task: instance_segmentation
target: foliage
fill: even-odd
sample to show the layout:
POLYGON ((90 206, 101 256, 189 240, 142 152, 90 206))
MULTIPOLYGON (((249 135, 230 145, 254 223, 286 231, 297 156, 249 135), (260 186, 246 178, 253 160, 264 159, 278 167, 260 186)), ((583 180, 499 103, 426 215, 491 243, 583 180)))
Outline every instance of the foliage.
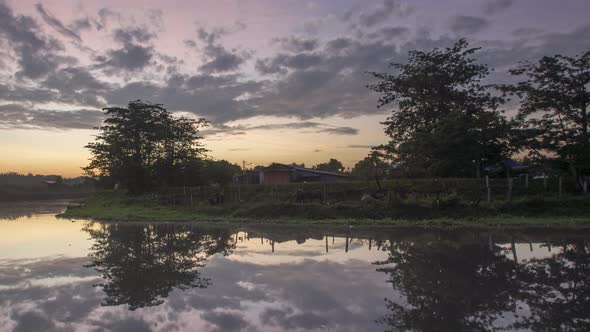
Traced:
POLYGON ((518 119, 527 131, 529 139, 526 146, 534 156, 546 156, 546 154, 557 156, 569 164, 570 171, 580 182, 580 176, 590 172, 590 139, 588 125, 588 108, 590 104, 590 92, 588 88, 590 81, 590 51, 578 57, 568 57, 560 55, 542 57, 537 63, 524 63, 509 72, 515 76, 523 76, 527 79, 515 85, 504 85, 499 87, 506 95, 516 95, 522 99, 518 115, 518 119))
POLYGON ((85 147, 90 150, 92 157, 90 163, 84 170, 91 176, 108 177, 123 184, 133 194, 144 192, 159 184, 173 184, 183 178, 188 168, 196 162, 206 151, 199 142, 199 129, 208 124, 204 119, 195 120, 181 117, 177 119, 160 104, 152 104, 138 100, 130 102, 126 108, 114 107, 104 109, 107 116, 103 126, 99 127, 100 133, 96 136, 96 140, 85 147))
POLYGON ((364 159, 360 161, 355 164, 351 171, 351 175, 357 178, 362 179, 368 180, 379 179, 385 178, 390 167, 390 164, 384 159, 384 155, 378 150, 372 150, 364 159))
POLYGON ((400 162, 408 170, 408 174, 419 176, 472 176, 478 174, 485 163, 493 163, 509 156, 512 151, 508 141, 510 124, 497 109, 504 101, 501 97, 493 96, 489 91, 489 87, 480 83, 489 73, 487 66, 476 63, 472 56, 479 48, 469 48, 468 43, 462 39, 450 48, 433 50, 428 52, 416 51, 409 52, 409 62, 405 64, 394 63, 390 65, 397 73, 370 73, 380 81, 367 87, 381 94, 378 103, 378 107, 394 104, 391 116, 383 123, 386 127, 385 133, 393 140, 389 144, 394 147, 400 162))
POLYGON ((335 159, 331 158, 328 162, 320 163, 314 166, 313 169, 320 171, 330 172, 337 173, 343 173, 345 169, 345 168, 341 162, 335 159))

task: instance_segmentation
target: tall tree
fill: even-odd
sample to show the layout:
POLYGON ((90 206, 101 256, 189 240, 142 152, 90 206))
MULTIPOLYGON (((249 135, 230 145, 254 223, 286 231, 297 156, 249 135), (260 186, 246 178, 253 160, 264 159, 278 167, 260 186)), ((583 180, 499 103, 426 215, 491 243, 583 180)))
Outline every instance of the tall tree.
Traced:
POLYGON ((552 155, 557 156, 568 163, 570 171, 580 186, 582 176, 590 172, 590 141, 588 113, 588 108, 590 104, 590 51, 580 56, 570 57, 559 55, 542 57, 537 63, 524 63, 510 72, 514 75, 523 76, 527 79, 515 85, 505 85, 500 88, 507 94, 516 95, 522 99, 519 111, 518 118, 531 135, 527 146, 533 155, 540 156, 552 155))
POLYGON ((94 141, 85 146, 90 150, 92 157, 88 166, 84 168, 88 175, 99 177, 108 177, 123 184, 132 193, 140 193, 148 190, 156 184, 172 184, 176 177, 181 176, 193 159, 199 159, 205 151, 200 142, 199 129, 208 124, 204 119, 197 120, 185 118, 176 118, 160 104, 152 104, 137 100, 129 103, 127 107, 113 107, 103 109, 107 116, 102 127, 97 128, 100 132, 94 141))
POLYGON ((381 94, 378 103, 378 108, 393 104, 392 115, 383 123, 386 127, 385 132, 392 140, 389 145, 396 151, 399 160, 406 169, 406 173, 427 176, 469 176, 478 175, 484 164, 498 161, 510 155, 511 151, 508 141, 509 123, 497 108, 504 102, 501 97, 492 95, 488 86, 482 85, 481 81, 489 74, 488 66, 476 63, 473 54, 480 48, 470 48, 465 40, 461 39, 452 48, 436 49, 428 52, 410 51, 408 64, 391 63, 394 73, 370 73, 379 81, 367 87, 381 94))

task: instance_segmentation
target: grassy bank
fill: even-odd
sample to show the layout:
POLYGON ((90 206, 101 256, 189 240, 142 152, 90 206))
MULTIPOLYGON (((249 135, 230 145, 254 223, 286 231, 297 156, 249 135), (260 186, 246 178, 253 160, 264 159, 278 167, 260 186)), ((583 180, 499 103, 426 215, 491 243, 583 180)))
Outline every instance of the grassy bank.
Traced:
POLYGON ((455 201, 443 202, 435 207, 424 203, 407 203, 399 202, 392 206, 379 205, 341 204, 324 205, 318 204, 297 204, 273 202, 226 204, 219 206, 200 205, 193 208, 173 206, 162 206, 128 197, 124 193, 102 192, 83 200, 79 206, 70 206, 62 216, 69 218, 88 218, 113 221, 190 221, 213 222, 273 223, 322 224, 416 225, 454 225, 463 226, 468 225, 479 226, 502 225, 545 226, 590 226, 590 197, 574 196, 561 199, 533 197, 514 201, 510 204, 503 203, 485 204, 474 206, 455 201))

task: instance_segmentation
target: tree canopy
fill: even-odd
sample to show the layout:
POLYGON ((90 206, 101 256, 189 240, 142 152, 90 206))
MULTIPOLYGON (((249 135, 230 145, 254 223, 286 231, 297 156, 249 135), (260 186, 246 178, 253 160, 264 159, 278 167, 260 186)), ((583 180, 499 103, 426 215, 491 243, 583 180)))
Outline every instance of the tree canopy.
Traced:
POLYGON ((508 141, 509 123, 497 109, 504 101, 501 97, 492 95, 490 87, 480 83, 490 73, 487 66, 476 63, 473 55, 479 48, 470 48, 465 40, 461 39, 453 47, 442 49, 436 48, 428 52, 410 51, 408 63, 391 63, 394 74, 371 72, 378 82, 367 87, 379 93, 378 107, 393 105, 391 116, 384 122, 386 134, 391 138, 390 146, 395 149, 398 159, 409 174, 420 176, 470 176, 477 175, 484 164, 495 162, 509 156, 511 151, 508 141))
POLYGON ((551 155, 556 156, 568 163, 572 174, 579 180, 580 175, 589 173, 590 167, 590 138, 588 130, 588 109, 590 102, 590 51, 576 57, 568 57, 560 55, 542 57, 537 63, 523 63, 509 72, 516 76, 523 76, 527 79, 514 85, 504 85, 500 87, 506 94, 515 95, 521 98, 521 103, 517 118, 529 135, 525 147, 529 149, 533 155, 540 156, 551 155))
POLYGON ((156 185, 169 185, 182 180, 187 170, 195 161, 200 159, 206 151, 200 142, 199 129, 207 125, 207 121, 203 119, 196 120, 182 117, 175 117, 160 104, 154 104, 137 100, 129 103, 127 107, 112 107, 103 109, 107 117, 103 125, 96 129, 100 131, 95 140, 86 146, 90 151, 92 156, 89 165, 83 169, 90 175, 109 178, 124 185, 132 193, 139 193, 147 191, 156 185))
POLYGON ((337 173, 343 173, 345 169, 345 168, 341 162, 336 159, 331 158, 328 162, 320 163, 314 166, 313 169, 321 171, 337 173))

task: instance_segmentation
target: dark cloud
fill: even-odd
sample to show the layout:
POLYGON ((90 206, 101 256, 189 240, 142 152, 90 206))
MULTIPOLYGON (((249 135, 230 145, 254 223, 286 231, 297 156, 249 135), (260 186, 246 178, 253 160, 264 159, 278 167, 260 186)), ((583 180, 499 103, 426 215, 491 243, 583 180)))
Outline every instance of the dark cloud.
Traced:
POLYGON ((15 76, 21 78, 38 78, 43 76, 61 64, 66 63, 76 63, 75 58, 61 56, 56 53, 63 50, 63 45, 56 40, 51 38, 47 38, 42 35, 38 26, 35 20, 28 16, 14 15, 11 9, 2 1, 0 1, 0 38, 2 38, 11 46, 17 57, 17 61, 20 67, 15 76))
POLYGON ((326 44, 326 49, 330 52, 338 52, 349 47, 353 45, 353 40, 349 38, 341 37, 328 41, 326 44))
POLYGON ((490 23, 487 19, 479 17, 471 16, 466 16, 460 15, 452 18, 450 22, 450 27, 453 32, 459 35, 464 35, 473 34, 481 31, 489 27, 490 23))
POLYGON ((354 135, 358 134, 358 130, 354 128, 333 126, 317 122, 304 121, 302 122, 297 122, 277 124, 269 124, 252 126, 238 125, 233 126, 219 125, 214 128, 208 129, 203 131, 203 135, 207 136, 219 134, 230 135, 240 135, 252 130, 286 130, 313 129, 313 132, 340 135, 354 135))
POLYGON ((513 36, 518 37, 529 37, 535 35, 541 34, 542 32, 543 31, 535 28, 518 28, 520 29, 515 29, 512 33, 513 36))
POLYGON ((314 38, 306 38, 300 37, 292 36, 288 38, 278 38, 273 41, 280 43, 283 49, 293 52, 299 53, 300 52, 307 52, 315 50, 318 47, 319 43, 318 39, 314 38))
POLYGON ((114 39, 119 42, 125 44, 130 44, 134 42, 140 43, 144 43, 148 42, 156 36, 150 32, 145 29, 138 27, 129 27, 127 28, 120 28, 115 30, 113 34, 114 39))
POLYGON ((353 148, 366 149, 370 149, 374 147, 374 145, 348 145, 347 148, 353 148))
POLYGON ((367 35, 368 38, 373 38, 394 39, 400 37, 405 37, 409 34, 410 30, 409 28, 403 27, 385 27, 367 35))
POLYGON ((73 39, 79 42, 81 42, 80 36, 71 30, 65 27, 63 23, 58 19, 46 10, 41 3, 35 5, 36 9, 47 24, 53 28, 62 35, 68 38, 73 39))
POLYGON ((307 69, 318 65, 323 61, 322 57, 316 54, 304 53, 300 53, 295 55, 279 54, 272 58, 258 59, 255 66, 258 71, 263 74, 287 73, 287 69, 307 69))
POLYGON ((358 22, 361 26, 366 27, 372 27, 381 23, 385 21, 393 15, 395 14, 401 16, 407 15, 411 11, 408 9, 403 7, 400 1, 396 0, 384 0, 381 6, 371 11, 361 13, 358 18, 358 22))
POLYGON ((486 1, 483 6, 484 12, 485 13, 489 15, 492 15, 505 10, 512 6, 514 4, 515 0, 486 0, 486 1))
MULTIPOLYGON (((204 73, 217 73, 237 70, 246 60, 250 58, 250 52, 244 51, 240 52, 236 49, 230 50, 226 49, 219 41, 220 37, 226 34, 231 33, 228 30, 220 28, 209 31, 202 28, 198 29, 198 36, 201 41, 205 43, 203 50, 204 59, 205 63, 199 69, 204 73)), ((185 40, 185 44, 191 46, 185 40)))
POLYGON ((59 111, 47 109, 36 109, 17 104, 0 105, 0 128, 44 128, 67 129, 91 129, 97 126, 102 122, 104 115, 101 111, 94 110, 59 111))
POLYGON ((99 63, 95 66, 98 68, 105 68, 107 73, 113 74, 117 74, 119 70, 134 71, 140 70, 147 67, 153 57, 154 49, 150 46, 143 46, 132 43, 126 43, 122 48, 109 50, 104 56, 98 56, 94 59, 99 63))
POLYGON ((16 332, 45 331, 49 331, 54 330, 55 326, 52 320, 45 316, 43 313, 35 311, 29 311, 17 314, 13 314, 12 319, 18 322, 16 326, 13 331, 16 332))
POLYGON ((242 315, 237 313, 223 312, 207 312, 200 315, 203 319, 211 323, 216 327, 215 331, 240 331, 246 329, 249 325, 242 315))
POLYGON ((87 17, 83 18, 81 18, 74 21, 69 25, 69 29, 77 33, 78 33, 84 30, 88 30, 92 28, 93 26, 90 19, 87 17))
POLYGON ((351 127, 336 127, 334 128, 326 128, 320 131, 320 132, 324 132, 329 134, 342 135, 357 135, 359 130, 351 127))

